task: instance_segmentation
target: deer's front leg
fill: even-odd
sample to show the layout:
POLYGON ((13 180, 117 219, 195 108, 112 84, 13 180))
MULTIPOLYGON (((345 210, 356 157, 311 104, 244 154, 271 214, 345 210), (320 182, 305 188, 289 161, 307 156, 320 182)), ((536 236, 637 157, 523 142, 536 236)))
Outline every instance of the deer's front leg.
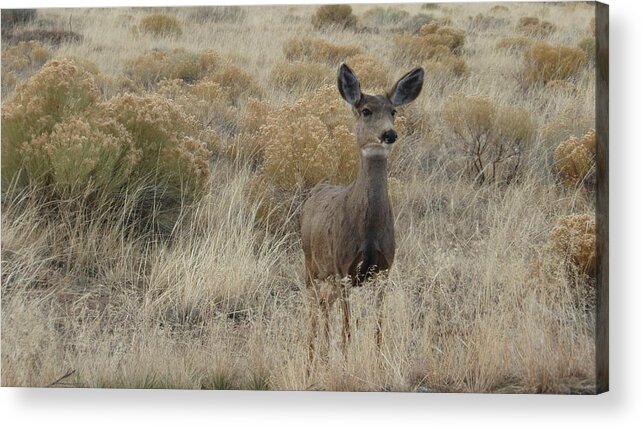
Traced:
POLYGON ((342 280, 340 284, 341 288, 341 301, 343 313, 342 343, 342 350, 345 358, 347 355, 347 348, 351 338, 350 323, 349 287, 351 286, 351 282, 348 278, 348 281, 342 280))

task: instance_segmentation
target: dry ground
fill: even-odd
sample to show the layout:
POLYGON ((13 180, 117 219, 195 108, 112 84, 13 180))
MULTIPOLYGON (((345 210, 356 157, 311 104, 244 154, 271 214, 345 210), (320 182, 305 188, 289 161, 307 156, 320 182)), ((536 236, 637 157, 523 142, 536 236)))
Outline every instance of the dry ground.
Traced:
MULTIPOLYGON (((594 68, 588 65, 574 80, 577 91, 554 91, 541 86, 525 87, 520 83, 521 55, 496 49, 498 39, 516 34, 515 25, 521 16, 535 16, 553 23, 558 29, 544 38, 550 42, 573 45, 590 35, 588 28, 594 9, 586 5, 507 4, 508 11, 491 12, 492 4, 471 5, 449 4, 428 10, 417 5, 395 6, 412 14, 425 13, 451 18, 453 26, 467 32, 462 57, 469 67, 469 75, 448 80, 429 73, 418 104, 426 129, 398 145, 399 155, 392 168, 400 183, 395 198, 397 257, 389 278, 352 292, 353 338, 346 360, 333 340, 329 362, 317 365, 308 379, 305 374, 307 306, 302 286, 303 260, 296 232, 287 228, 276 234, 255 226, 256 207, 244 195, 252 173, 252 165, 220 159, 212 162, 212 190, 200 204, 191 225, 178 231, 171 243, 127 239, 118 223, 109 228, 89 218, 70 218, 54 222, 39 215, 34 202, 2 205, 2 386, 45 386, 72 371, 59 385, 125 388, 202 388, 362 390, 373 391, 586 392, 594 389, 594 312, 584 283, 570 278, 560 262, 546 252, 547 237, 560 214, 594 212, 593 195, 583 188, 569 190, 560 185, 552 167, 552 153, 559 140, 545 130, 557 126, 565 139, 569 134, 582 135, 594 124, 594 68), (458 152, 439 114, 444 101, 455 92, 487 96, 496 102, 528 109, 538 132, 524 162, 522 178, 508 185, 478 184, 456 169, 458 152), (375 347, 373 302, 376 286, 384 288, 384 347, 380 354, 375 347), (474 27, 469 19, 480 13, 505 20, 485 28, 474 27)), ((336 30, 314 33, 309 23, 314 7, 281 7, 247 8, 247 18, 241 23, 198 24, 190 21, 187 9, 168 10, 182 19, 183 35, 169 38, 133 37, 128 28, 151 11, 142 9, 42 10, 38 19, 83 34, 83 42, 49 47, 53 58, 74 57, 93 61, 106 76, 121 76, 126 60, 154 49, 216 50, 252 74, 266 91, 265 98, 277 104, 300 96, 273 86, 268 75, 274 63, 283 60, 282 43, 306 32, 340 44, 356 44, 394 68, 398 77, 409 67, 395 64, 394 25, 375 33, 336 30)), ((358 5, 353 10, 359 19, 370 6, 358 5)), ((334 327, 339 328, 337 309, 334 327)))

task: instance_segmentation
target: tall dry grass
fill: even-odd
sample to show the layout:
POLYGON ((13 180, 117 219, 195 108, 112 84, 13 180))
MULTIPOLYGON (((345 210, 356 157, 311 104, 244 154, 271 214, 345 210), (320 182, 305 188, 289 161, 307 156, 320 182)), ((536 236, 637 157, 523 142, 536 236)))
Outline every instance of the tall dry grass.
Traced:
MULTIPOLYGON (((358 24, 313 28, 314 6, 242 8, 241 19, 197 18, 193 8, 163 10, 182 24, 182 33, 169 37, 140 32, 133 44, 131 29, 151 13, 138 9, 40 10, 35 21, 22 25, 27 31, 52 21, 83 35, 82 42, 45 46, 50 58, 84 58, 106 78, 100 96, 109 99, 123 92, 166 98, 197 120, 203 134, 213 134, 209 179, 204 197, 182 213, 167 237, 133 229, 135 189, 114 209, 97 214, 83 206, 82 199, 59 200, 57 210, 50 210, 36 190, 28 187, 18 191, 2 184, 2 385, 45 386, 68 374, 57 386, 149 388, 297 389, 389 391, 590 392, 594 389, 595 317, 591 278, 570 267, 549 238, 559 219, 571 214, 593 216, 595 199, 590 186, 561 186, 552 156, 557 146, 572 135, 585 135, 594 117, 594 65, 584 62, 566 79, 576 90, 559 90, 552 86, 523 84, 524 63, 521 48, 541 40, 553 46, 575 46, 588 36, 592 7, 512 3, 501 6, 450 4, 423 9, 419 4, 394 6, 402 17, 428 13, 448 27, 464 33, 463 42, 437 62, 426 56, 414 58, 402 54, 403 40, 423 41, 410 30, 395 38, 400 27, 380 28, 368 5, 355 5, 351 10, 358 24), (295 225, 302 193, 255 180, 266 166, 255 153, 265 146, 256 136, 290 138, 264 126, 270 113, 293 110, 292 103, 301 99, 300 111, 314 111, 315 105, 304 105, 318 87, 306 82, 294 91, 283 76, 297 75, 282 47, 308 52, 291 41, 303 33, 339 51, 346 47, 363 62, 364 73, 378 77, 372 88, 401 76, 412 63, 428 69, 423 93, 414 105, 402 110, 407 135, 397 145, 391 170, 398 256, 388 278, 378 280, 352 292, 353 336, 346 359, 333 339, 327 363, 318 363, 307 378, 307 304, 303 288, 303 260, 295 225), (441 111, 454 94, 488 99, 497 104, 529 112, 535 133, 521 158, 519 179, 479 183, 464 170, 468 154, 455 142, 441 111), (384 290, 383 320, 384 344, 379 353, 374 339, 374 300, 378 287, 384 290), (534 17, 553 24, 555 31, 524 34, 516 30, 521 17, 534 17), (287 207, 266 224, 260 209, 272 191, 287 207), (163 62, 193 66, 195 81, 164 65, 144 74, 163 62), (470 25, 471 17, 499 15, 502 24, 470 25), (198 57, 212 49, 213 69, 199 66, 198 57), (377 61, 386 68, 381 77, 370 70, 377 61), (135 65, 141 67, 140 80, 130 73, 135 65), (196 111, 208 101, 213 107, 196 111)), ((328 114, 319 123, 319 129, 336 127, 328 114)), ((3 104, 12 97, 13 83, 3 94, 3 104)), ((333 330, 338 331, 339 312, 334 312, 333 330)), ((296 141, 287 140, 286 147, 297 150, 296 141)), ((298 60, 326 62, 306 55, 298 60)), ((280 159, 299 159, 293 153, 280 159)), ((315 180, 328 173, 316 171, 315 180)))

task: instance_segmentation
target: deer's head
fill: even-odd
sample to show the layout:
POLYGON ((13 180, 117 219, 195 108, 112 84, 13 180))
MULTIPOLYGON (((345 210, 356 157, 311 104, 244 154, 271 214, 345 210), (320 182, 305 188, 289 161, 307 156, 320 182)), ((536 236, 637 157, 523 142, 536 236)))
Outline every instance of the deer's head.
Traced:
POLYGON ((413 70, 405 75, 384 95, 369 95, 361 92, 359 81, 355 73, 343 62, 338 69, 338 88, 341 95, 351 106, 356 119, 355 131, 359 147, 365 156, 370 152, 387 154, 397 139, 397 134, 394 128, 394 117, 396 113, 396 107, 409 103, 416 99, 422 89, 424 74, 424 69, 420 67, 413 70))

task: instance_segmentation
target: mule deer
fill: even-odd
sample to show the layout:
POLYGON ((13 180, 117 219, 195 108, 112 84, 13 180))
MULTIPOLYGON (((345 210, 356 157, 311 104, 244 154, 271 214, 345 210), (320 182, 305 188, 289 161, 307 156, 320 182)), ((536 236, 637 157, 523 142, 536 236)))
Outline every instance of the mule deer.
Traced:
MULTIPOLYGON (((335 301, 340 300, 343 313, 342 346, 345 355, 350 337, 350 319, 349 292, 351 287, 361 285, 379 271, 386 272, 392 265, 395 252, 394 226, 387 185, 387 158, 398 136, 394 129, 395 107, 411 102, 418 96, 422 88, 424 73, 423 68, 418 68, 404 75, 386 95, 375 96, 363 94, 357 77, 347 65, 342 63, 338 72, 338 88, 341 95, 351 106, 356 120, 355 132, 360 158, 359 174, 356 180, 347 186, 319 184, 312 189, 310 196, 303 205, 300 221, 302 245, 305 257, 306 285, 311 297, 309 359, 312 363, 317 335, 319 306, 323 314, 325 340, 329 347, 329 313, 335 301)), ((377 345, 381 345, 381 320, 379 319, 376 335, 377 345)), ((381 299, 378 292, 377 307, 378 313, 381 299)))

